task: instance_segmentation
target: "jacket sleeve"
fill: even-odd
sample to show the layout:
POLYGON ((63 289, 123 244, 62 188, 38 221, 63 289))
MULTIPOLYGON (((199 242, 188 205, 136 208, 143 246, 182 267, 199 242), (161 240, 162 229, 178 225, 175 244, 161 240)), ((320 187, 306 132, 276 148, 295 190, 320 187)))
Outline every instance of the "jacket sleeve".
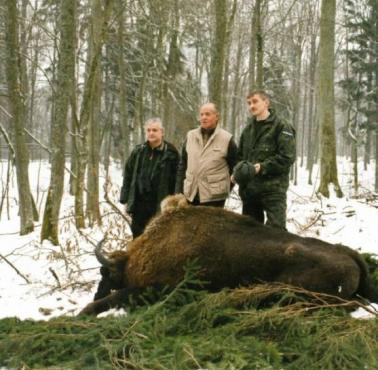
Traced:
POLYGON ((276 153, 272 157, 268 158, 261 163, 261 169, 262 167, 261 175, 278 175, 288 173, 290 169, 290 166, 294 163, 296 156, 296 149, 295 130, 290 124, 286 124, 278 131, 276 153))
POLYGON ((123 182, 120 193, 120 203, 125 204, 127 203, 129 195, 130 188, 134 171, 134 168, 136 160, 137 152, 137 148, 135 148, 132 152, 125 165, 123 178, 123 182))
POLYGON ((174 194, 176 185, 177 173, 180 157, 179 153, 175 147, 173 151, 172 149, 172 158, 170 168, 171 168, 171 172, 169 178, 169 194, 174 194))
POLYGON ((187 153, 186 148, 187 140, 185 140, 182 146, 181 157, 179 161, 176 178, 175 192, 176 194, 181 193, 183 193, 183 186, 185 178, 185 176, 187 168, 187 153))
POLYGON ((235 166, 238 161, 238 149, 236 144, 233 138, 232 137, 229 143, 226 159, 229 169, 230 176, 232 174, 234 166, 235 166))
POLYGON ((243 144, 245 132, 245 129, 244 129, 241 134, 239 141, 239 145, 237 151, 237 162, 243 160, 243 144))

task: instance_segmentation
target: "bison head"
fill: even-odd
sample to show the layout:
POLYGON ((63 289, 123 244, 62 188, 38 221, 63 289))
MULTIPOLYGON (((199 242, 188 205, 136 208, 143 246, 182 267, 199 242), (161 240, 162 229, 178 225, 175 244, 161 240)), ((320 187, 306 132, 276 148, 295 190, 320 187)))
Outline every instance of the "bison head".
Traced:
POLYGON ((102 251, 102 247, 105 239, 102 239, 97 245, 95 249, 95 255, 97 259, 101 265, 100 271, 101 275, 101 280, 98 286, 97 291, 94 297, 95 300, 102 298, 110 294, 112 290, 117 290, 123 288, 125 285, 125 266, 127 262, 127 251, 116 251, 112 253, 109 257, 106 257, 102 251))

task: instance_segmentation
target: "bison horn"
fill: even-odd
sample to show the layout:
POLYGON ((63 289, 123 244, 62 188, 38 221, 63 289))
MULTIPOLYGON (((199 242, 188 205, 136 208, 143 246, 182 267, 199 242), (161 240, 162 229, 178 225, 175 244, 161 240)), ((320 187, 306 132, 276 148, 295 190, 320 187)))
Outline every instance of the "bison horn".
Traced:
POLYGON ((110 260, 105 257, 101 250, 104 242, 105 240, 105 238, 104 238, 96 245, 95 250, 95 252, 94 252, 97 259, 100 264, 105 267, 110 267, 112 264, 110 260))

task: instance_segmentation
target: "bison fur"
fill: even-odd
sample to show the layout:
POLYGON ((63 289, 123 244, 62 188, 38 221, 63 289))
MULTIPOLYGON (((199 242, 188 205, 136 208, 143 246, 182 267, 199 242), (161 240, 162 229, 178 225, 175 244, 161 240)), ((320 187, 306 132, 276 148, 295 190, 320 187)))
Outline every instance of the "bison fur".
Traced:
POLYGON ((172 196, 164 211, 152 220, 143 234, 130 243, 126 251, 117 251, 108 258, 107 274, 103 274, 100 285, 106 288, 96 293, 96 300, 88 305, 82 310, 81 314, 97 314, 110 308, 122 305, 126 302, 130 294, 138 294, 149 287, 176 286, 184 277, 184 267, 189 260, 198 260, 201 266, 201 279, 208 282, 207 288, 212 291, 260 282, 279 282, 296 286, 312 291, 333 295, 346 299, 352 299, 360 296, 373 302, 378 302, 378 294, 372 285, 366 264, 358 252, 346 246, 331 244, 315 238, 302 237, 285 231, 265 226, 248 217, 215 207, 187 206, 182 199, 172 196))

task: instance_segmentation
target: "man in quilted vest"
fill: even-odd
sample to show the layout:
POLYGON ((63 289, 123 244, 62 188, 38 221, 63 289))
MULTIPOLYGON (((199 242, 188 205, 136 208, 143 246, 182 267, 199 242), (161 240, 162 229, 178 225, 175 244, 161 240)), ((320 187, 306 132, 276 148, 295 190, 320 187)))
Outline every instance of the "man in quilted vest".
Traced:
POLYGON ((219 126, 219 113, 215 103, 206 103, 200 107, 200 127, 189 131, 183 146, 181 160, 178 169, 176 184, 176 193, 183 193, 189 202, 193 205, 199 205, 223 207, 226 199, 229 195, 231 182, 230 177, 237 159, 237 146, 231 134, 219 126))

